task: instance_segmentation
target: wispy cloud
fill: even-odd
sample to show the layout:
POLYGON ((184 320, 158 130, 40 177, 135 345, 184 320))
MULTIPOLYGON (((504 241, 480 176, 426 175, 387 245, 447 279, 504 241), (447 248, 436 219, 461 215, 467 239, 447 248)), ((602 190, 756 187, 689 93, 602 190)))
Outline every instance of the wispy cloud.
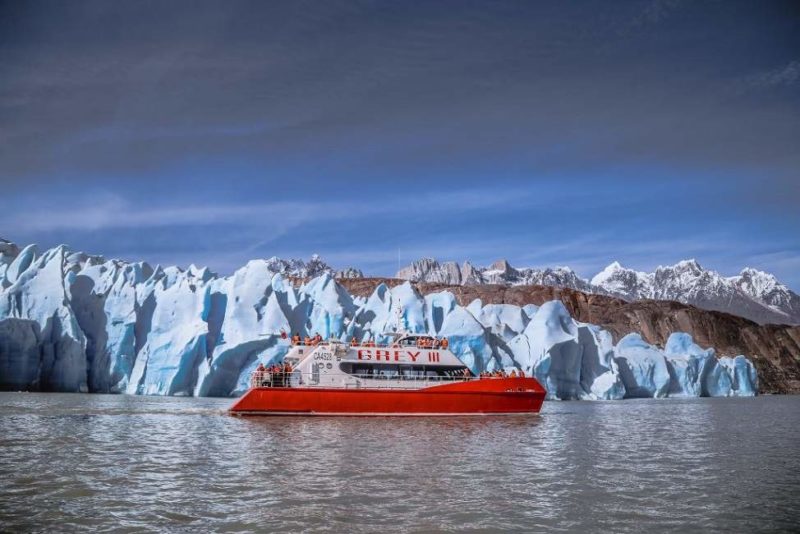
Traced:
POLYGON ((133 204, 116 195, 104 195, 91 201, 63 202, 70 207, 50 209, 32 206, 19 209, 7 209, 0 220, 0 225, 13 231, 38 232, 61 230, 93 231, 102 229, 143 228, 194 225, 206 225, 252 221, 255 217, 292 222, 300 222, 314 216, 316 206, 307 203, 281 202, 259 204, 193 205, 186 206, 178 204, 154 207, 133 204))
MULTIPOLYGON (((173 202, 144 205, 132 202, 113 193, 82 194, 74 198, 62 197, 58 206, 41 206, 36 195, 20 196, 0 214, 0 227, 10 231, 45 232, 56 230, 70 230, 89 231, 104 229, 170 227, 193 225, 238 224, 259 225, 266 221, 281 221, 291 226, 307 222, 364 217, 371 214, 421 213, 430 210, 442 212, 492 208, 533 196, 530 192, 516 188, 501 190, 488 187, 484 189, 471 189, 442 192, 419 193, 399 190, 383 202, 312 198, 299 201, 279 201, 255 203, 190 203, 177 197, 173 202)), ((542 197, 539 202, 547 201, 542 197)))
POLYGON ((633 25, 637 27, 659 24, 671 16, 671 15, 679 6, 682 3, 681 0, 652 0, 647 3, 642 11, 634 19, 633 25))
POLYGON ((794 86, 800 82, 800 61, 794 60, 787 64, 779 67, 761 72, 746 78, 746 86, 753 88, 765 88, 794 86))

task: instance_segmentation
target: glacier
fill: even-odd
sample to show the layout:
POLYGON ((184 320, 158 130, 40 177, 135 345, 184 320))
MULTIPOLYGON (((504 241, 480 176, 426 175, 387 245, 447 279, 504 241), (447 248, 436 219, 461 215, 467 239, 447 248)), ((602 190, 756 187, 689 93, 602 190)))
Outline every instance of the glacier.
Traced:
POLYGON ((299 287, 275 265, 282 260, 252 260, 227 278, 193 265, 186 269, 125 262, 71 251, 65 245, 40 253, 34 245, 22 249, 4 241, 0 250, 0 389, 200 396, 231 396, 243 393, 256 366, 280 361, 289 349, 287 338, 293 333, 328 338, 388 341, 390 332, 400 329, 448 338, 452 351, 474 371, 522 369, 542 382, 551 400, 611 400, 640 397, 705 397, 752 396, 758 393, 758 376, 752 363, 745 355, 717 358, 714 349, 702 349, 687 333, 673 333, 662 348, 647 343, 640 335, 632 332, 614 344, 610 331, 574 320, 560 301, 521 306, 474 301, 463 307, 450 291, 421 295, 409 281, 395 287, 379 284, 367 298, 349 294, 330 269, 318 269, 299 287))

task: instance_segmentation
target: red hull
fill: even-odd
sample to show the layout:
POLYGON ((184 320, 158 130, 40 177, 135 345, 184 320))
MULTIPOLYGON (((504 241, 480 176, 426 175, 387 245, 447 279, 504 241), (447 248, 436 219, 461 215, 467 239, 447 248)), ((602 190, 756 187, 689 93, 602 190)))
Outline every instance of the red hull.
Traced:
POLYGON ((524 414, 539 413, 545 396, 545 391, 535 378, 491 378, 438 385, 416 390, 384 389, 284 388, 252 388, 233 405, 229 412, 238 415, 458 415, 481 414, 524 414))

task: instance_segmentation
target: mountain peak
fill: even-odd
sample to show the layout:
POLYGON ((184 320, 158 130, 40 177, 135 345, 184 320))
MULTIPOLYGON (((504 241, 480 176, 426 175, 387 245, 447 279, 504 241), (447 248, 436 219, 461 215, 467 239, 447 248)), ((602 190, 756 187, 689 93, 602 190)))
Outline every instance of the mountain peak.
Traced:
POLYGON ((596 285, 600 285, 615 275, 620 271, 626 270, 619 262, 615 260, 594 276, 591 280, 591 284, 596 285))
POLYGON ((682 260, 675 264, 672 268, 678 270, 690 270, 700 272, 705 270, 703 268, 695 258, 690 259, 682 260))
POLYGON ((511 272, 514 269, 510 265, 507 260, 503 259, 499 259, 490 265, 489 270, 497 271, 505 273, 511 272))

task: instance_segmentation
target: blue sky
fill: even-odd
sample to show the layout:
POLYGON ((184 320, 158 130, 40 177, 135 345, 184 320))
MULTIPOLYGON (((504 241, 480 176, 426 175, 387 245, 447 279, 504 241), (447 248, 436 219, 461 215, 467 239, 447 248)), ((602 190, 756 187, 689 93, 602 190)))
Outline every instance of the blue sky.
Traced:
POLYGON ((771 271, 796 290, 800 288, 800 11, 789 2, 688 2, 666 0, 625 2, 201 2, 181 3, 31 2, 2 5, 0 23, 0 238, 47 247, 61 243, 94 253, 165 264, 203 264, 226 274, 253 257, 305 257, 317 252, 337 268, 355 264, 369 274, 392 275, 400 263, 426 256, 485 264, 502 257, 519 266, 569 265, 588 278, 613 260, 644 271, 690 257, 729 276, 747 265, 771 271))

